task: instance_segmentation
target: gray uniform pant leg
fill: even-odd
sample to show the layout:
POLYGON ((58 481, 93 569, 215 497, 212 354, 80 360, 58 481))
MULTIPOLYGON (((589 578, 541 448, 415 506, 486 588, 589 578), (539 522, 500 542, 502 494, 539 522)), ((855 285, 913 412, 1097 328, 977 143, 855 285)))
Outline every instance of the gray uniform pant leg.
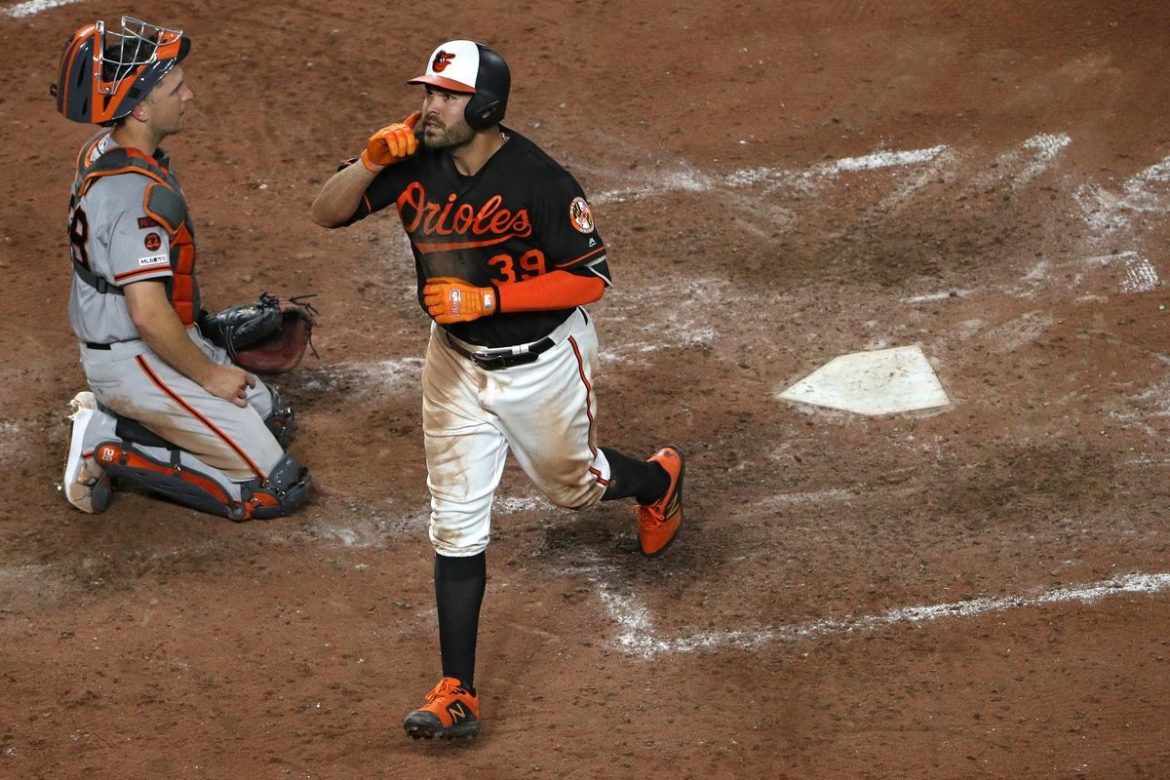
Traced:
MULTIPOLYGON (((237 482, 266 478, 283 455, 283 450, 263 420, 272 410, 270 390, 260 380, 247 394, 248 405, 242 408, 209 393, 196 383, 174 370, 140 341, 113 344, 109 350, 95 350, 82 346, 82 360, 90 387, 99 402, 114 413, 135 420, 207 466, 224 474, 230 481, 237 482)), ((214 361, 222 365, 230 362, 225 353, 192 329, 190 338, 214 361)))

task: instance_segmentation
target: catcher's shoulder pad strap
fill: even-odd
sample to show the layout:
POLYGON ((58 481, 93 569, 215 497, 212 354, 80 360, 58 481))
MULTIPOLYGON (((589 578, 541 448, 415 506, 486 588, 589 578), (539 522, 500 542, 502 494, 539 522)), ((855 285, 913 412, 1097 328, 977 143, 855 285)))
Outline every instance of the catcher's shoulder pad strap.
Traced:
MULTIPOLYGON (((113 147, 100 154, 96 159, 89 160, 89 154, 94 146, 88 144, 79 161, 79 175, 83 183, 81 188, 83 192, 97 180, 103 177, 131 173, 137 173, 159 183, 167 183, 169 174, 155 160, 137 151, 118 146, 113 147)), ((94 143, 100 142, 101 138, 97 137, 94 143)))
POLYGON ((148 185, 144 197, 144 207, 148 215, 155 219, 170 233, 173 237, 187 220, 187 206, 181 194, 167 183, 156 183, 148 185))
MULTIPOLYGON (((129 173, 140 174, 152 180, 146 189, 143 205, 149 215, 159 221, 173 235, 187 220, 187 206, 176 180, 164 166, 168 158, 165 152, 160 152, 161 162, 134 149, 118 146, 109 149, 91 161, 87 161, 88 153, 84 153, 79 163, 79 171, 83 180, 82 191, 86 190, 99 178, 129 173)), ((102 139, 98 136, 95 143, 102 139)))

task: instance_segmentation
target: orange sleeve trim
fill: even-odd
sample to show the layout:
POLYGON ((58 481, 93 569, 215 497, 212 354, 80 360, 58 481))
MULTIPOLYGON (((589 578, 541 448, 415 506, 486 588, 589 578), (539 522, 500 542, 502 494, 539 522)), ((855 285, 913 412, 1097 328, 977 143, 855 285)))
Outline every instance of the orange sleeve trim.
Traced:
POLYGON ((562 269, 581 264, 590 259, 595 257, 600 254, 605 252, 605 247, 603 245, 579 257, 560 263, 556 263, 556 267, 562 269))
POLYGON ((518 282, 497 284, 500 312, 509 312, 555 310, 571 308, 599 300, 604 293, 605 283, 600 277, 579 275, 565 271, 555 270, 534 278, 518 282))
POLYGON ((122 283, 131 280, 137 280, 141 277, 146 276, 152 276, 156 275, 160 281, 166 277, 172 276, 173 272, 169 264, 160 264, 156 266, 134 270, 115 275, 115 282, 122 283))

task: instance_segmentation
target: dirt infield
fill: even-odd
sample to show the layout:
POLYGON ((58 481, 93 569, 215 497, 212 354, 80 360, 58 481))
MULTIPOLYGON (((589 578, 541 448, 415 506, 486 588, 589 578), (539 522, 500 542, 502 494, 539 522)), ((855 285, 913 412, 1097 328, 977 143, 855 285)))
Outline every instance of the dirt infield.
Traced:
POLYGON ((456 3, 452 8, 290 0, 276 21, 263 4, 141 2, 135 14, 186 29, 195 44, 184 69, 197 97, 187 131, 168 142, 196 219, 205 299, 214 307, 247 301, 263 290, 318 293, 320 355, 277 386, 293 401, 303 426, 294 450, 318 481, 312 506, 292 519, 237 524, 124 494, 100 517, 74 512, 59 493, 68 401, 85 383, 68 323, 65 214, 73 157, 87 130, 56 115, 47 93, 60 47, 78 25, 127 10, 101 2, 4 4, 0 7, 1 163, 0 328, 0 776, 8 778, 977 778, 1161 778, 1170 776, 1170 543, 1168 469, 1170 270, 1170 86, 1165 77, 1170 6, 1161 1, 1037 3, 904 0, 900 2, 456 3), (322 181, 376 128, 413 110, 419 95, 404 84, 435 45, 454 36, 490 41, 509 59, 515 79, 508 121, 570 167, 590 195, 617 284, 593 310, 602 344, 601 441, 635 453, 673 442, 689 453, 685 528, 669 555, 649 562, 639 554, 628 505, 573 514, 553 508, 509 465, 497 500, 479 656, 485 734, 467 745, 412 743, 398 723, 438 676, 418 380, 427 321, 415 303, 409 251, 392 216, 335 234, 311 225, 307 210, 322 181), (776 394, 840 353, 920 344, 953 403, 930 412, 870 418, 788 403, 776 394))

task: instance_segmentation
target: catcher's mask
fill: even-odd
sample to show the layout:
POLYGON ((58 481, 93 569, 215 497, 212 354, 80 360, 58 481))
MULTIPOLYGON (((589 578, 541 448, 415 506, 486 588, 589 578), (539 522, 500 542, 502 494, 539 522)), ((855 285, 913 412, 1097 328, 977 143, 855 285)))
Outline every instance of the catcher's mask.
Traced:
POLYGON ((74 122, 108 125, 127 116, 133 109, 170 70, 187 56, 191 41, 179 30, 160 27, 129 16, 122 16, 120 32, 107 32, 104 22, 98 21, 78 29, 66 45, 62 54, 58 81, 49 91, 57 98, 57 111, 74 122))
POLYGON ((452 92, 473 95, 465 110, 465 120, 472 129, 482 130, 498 123, 504 119, 510 88, 510 70, 502 56, 483 44, 468 40, 456 40, 442 44, 432 53, 424 74, 408 81, 407 83, 429 85, 452 92))

